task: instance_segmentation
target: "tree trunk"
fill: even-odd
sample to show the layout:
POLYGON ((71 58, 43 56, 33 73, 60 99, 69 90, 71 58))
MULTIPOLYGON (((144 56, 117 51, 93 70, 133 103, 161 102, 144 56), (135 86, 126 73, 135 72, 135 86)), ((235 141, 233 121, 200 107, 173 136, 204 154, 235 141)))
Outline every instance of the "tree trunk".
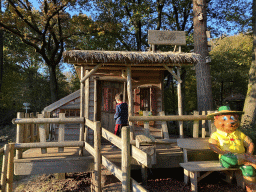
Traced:
POLYGON ((206 15, 206 0, 193 0, 193 11, 194 17, 193 15, 194 31, 194 47, 195 53, 199 54, 202 56, 200 60, 196 65, 196 70, 197 88, 197 92, 198 110, 201 111, 212 110, 213 108, 212 89, 210 72, 210 68, 208 64, 206 62, 206 56, 208 56, 208 50, 206 32, 206 24, 207 20, 206 15), (203 20, 199 20, 198 15, 200 14, 198 13, 203 13, 203 20))
POLYGON ((51 102, 53 103, 58 100, 58 87, 57 83, 56 70, 56 65, 47 65, 49 69, 50 77, 50 84, 51 98, 51 102))
POLYGON ((141 51, 141 32, 142 34, 141 29, 141 21, 135 22, 137 23, 136 26, 136 30, 135 28, 136 32, 137 46, 137 51, 141 51))
POLYGON ((254 36, 253 45, 253 50, 252 61, 249 73, 249 77, 248 88, 243 111, 245 112, 243 116, 242 117, 242 127, 245 128, 253 128, 251 127, 255 125, 255 121, 256 103, 256 85, 255 87, 256 81, 256 64, 255 60, 256 50, 256 0, 253 0, 253 16, 252 20, 253 26, 253 38, 254 36))
POLYGON ((156 30, 160 30, 161 29, 162 19, 162 12, 165 1, 161 2, 159 1, 161 0, 157 0, 157 16, 158 14, 157 21, 157 26, 156 30))
MULTIPOLYGON (((4 30, 0 29, 0 94, 1 92, 1 90, 3 82, 3 42, 4 38, 3 35, 3 31, 4 30)), ((2 4, 1 0, 0 1, 0 13, 2 13, 2 7, 1 3, 2 4)), ((1 98, 1 95, 0 96, 1 98)))

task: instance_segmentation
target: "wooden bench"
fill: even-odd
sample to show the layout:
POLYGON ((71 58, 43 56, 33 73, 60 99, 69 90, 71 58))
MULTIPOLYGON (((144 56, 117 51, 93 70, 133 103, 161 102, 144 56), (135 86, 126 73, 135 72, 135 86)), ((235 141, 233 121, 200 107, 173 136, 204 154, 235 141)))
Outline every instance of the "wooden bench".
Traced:
POLYGON ((219 160, 207 161, 188 161, 188 150, 196 150, 205 151, 210 149, 209 147, 208 138, 189 138, 187 139, 177 139, 177 145, 181 148, 183 149, 184 163, 180 163, 180 166, 184 168, 184 180, 185 184, 188 184, 190 178, 191 184, 191 191, 197 191, 197 183, 202 179, 209 175, 211 173, 215 171, 222 171, 228 174, 227 175, 226 181, 230 183, 234 175, 235 174, 237 182, 237 185, 242 187, 244 188, 243 178, 239 169, 235 168, 225 168, 220 165, 219 160), (204 172, 204 174, 200 175, 200 172, 204 172))

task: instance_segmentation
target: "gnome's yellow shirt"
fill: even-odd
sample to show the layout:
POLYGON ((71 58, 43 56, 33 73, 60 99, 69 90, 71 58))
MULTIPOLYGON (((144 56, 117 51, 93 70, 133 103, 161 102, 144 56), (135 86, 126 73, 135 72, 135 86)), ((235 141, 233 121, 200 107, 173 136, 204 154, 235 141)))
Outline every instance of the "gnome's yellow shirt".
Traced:
POLYGON ((244 141, 246 137, 246 135, 240 131, 237 130, 231 133, 228 133, 218 130, 216 132, 212 133, 211 138, 216 140, 219 141, 219 146, 221 150, 229 151, 232 153, 245 153, 244 141))

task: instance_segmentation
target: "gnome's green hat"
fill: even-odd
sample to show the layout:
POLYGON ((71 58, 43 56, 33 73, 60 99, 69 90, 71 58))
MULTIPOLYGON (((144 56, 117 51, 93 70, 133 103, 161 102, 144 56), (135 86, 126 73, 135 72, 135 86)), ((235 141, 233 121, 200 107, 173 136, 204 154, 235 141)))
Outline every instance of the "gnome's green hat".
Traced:
POLYGON ((223 106, 219 107, 218 111, 217 111, 214 113, 208 114, 207 116, 211 117, 219 115, 228 114, 238 114, 240 115, 244 113, 243 111, 232 111, 229 106, 223 106))

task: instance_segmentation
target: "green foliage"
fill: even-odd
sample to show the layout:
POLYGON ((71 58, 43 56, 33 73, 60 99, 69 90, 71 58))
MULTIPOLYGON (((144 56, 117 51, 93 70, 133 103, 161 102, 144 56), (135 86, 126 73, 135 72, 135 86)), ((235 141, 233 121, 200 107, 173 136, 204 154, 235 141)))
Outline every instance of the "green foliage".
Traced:
POLYGON ((240 34, 234 36, 224 37, 217 39, 215 39, 211 42, 212 46, 212 50, 210 54, 212 60, 211 65, 212 83, 213 93, 213 97, 215 100, 215 105, 218 106, 222 105, 224 98, 231 94, 235 94, 240 93, 246 95, 248 80, 248 72, 251 64, 252 46, 252 37, 249 35, 240 34))
MULTIPOLYGON (((30 47, 23 43, 20 39, 13 35, 9 33, 5 33, 4 50, 4 64, 3 83, 1 91, 0 110, 1 121, 0 122, 0 126, 3 126, 7 124, 10 124, 12 119, 16 117, 16 112, 24 112, 23 105, 26 102, 31 104, 30 107, 31 109, 27 112, 41 112, 47 105, 51 104, 50 89, 48 74, 43 71, 41 67, 44 67, 43 62, 40 56, 33 51, 30 47)), ((58 85, 60 96, 63 97, 70 93, 69 87, 65 77, 58 67, 57 72, 58 85)))
POLYGON ((30 49, 35 51, 45 63, 45 65, 49 68, 50 84, 50 91, 52 103, 58 99, 58 86, 56 74, 56 70, 61 61, 63 52, 71 37, 75 35, 86 35, 90 32, 91 33, 96 29, 89 30, 89 24, 93 22, 85 15, 81 14, 72 16, 64 9, 77 5, 77 1, 72 0, 58 1, 51 1, 53 0, 39 2, 40 4, 40 10, 36 10, 29 1, 17 1, 7 0, 3 2, 5 11, 0 13, 0 27, 18 37, 25 44, 30 47, 30 49))

